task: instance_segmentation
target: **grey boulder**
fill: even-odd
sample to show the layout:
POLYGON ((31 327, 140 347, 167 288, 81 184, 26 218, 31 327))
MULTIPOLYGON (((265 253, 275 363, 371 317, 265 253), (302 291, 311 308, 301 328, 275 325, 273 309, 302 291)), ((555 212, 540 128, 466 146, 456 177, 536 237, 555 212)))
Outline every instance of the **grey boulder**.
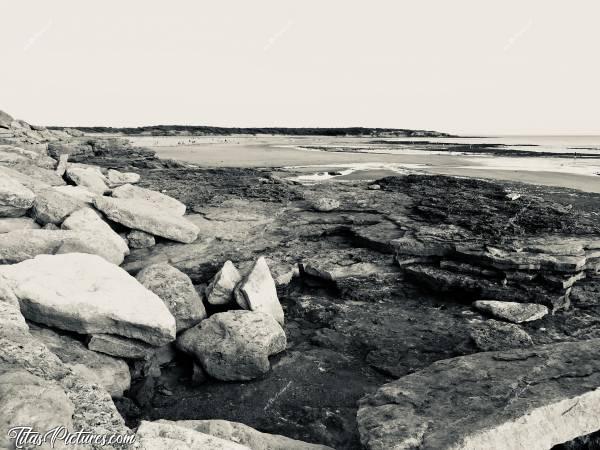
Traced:
POLYGON ((236 310, 215 314, 194 327, 186 331, 179 336, 176 343, 179 349, 194 356, 206 373, 215 378, 226 381, 233 380, 251 380, 268 372, 270 368, 268 356, 284 351, 287 345, 286 336, 282 328, 270 315, 259 312, 236 310))
POLYGON ((148 248, 154 246, 156 243, 155 237, 152 235, 143 231, 137 230, 131 230, 126 237, 128 241, 131 248, 148 248))
POLYGON ((33 204, 32 215, 35 220, 42 225, 52 223, 56 225, 60 225, 66 217, 74 211, 82 207, 86 204, 72 197, 73 196, 66 195, 52 188, 37 192, 36 197, 33 204))
POLYGON ((142 285, 162 299, 162 300, 175 318, 177 331, 178 333, 191 327, 197 324, 207 316, 201 297, 196 291, 190 279, 187 275, 175 268, 167 264, 163 263, 148 266, 143 269, 137 274, 136 278, 142 285))
POLYGON ((362 443, 367 450, 407 449, 414 450, 502 449, 521 450, 544 450, 600 429, 600 339, 586 341, 551 344, 527 349, 482 353, 435 362, 429 367, 382 386, 374 393, 360 400, 357 416, 358 427, 362 443))

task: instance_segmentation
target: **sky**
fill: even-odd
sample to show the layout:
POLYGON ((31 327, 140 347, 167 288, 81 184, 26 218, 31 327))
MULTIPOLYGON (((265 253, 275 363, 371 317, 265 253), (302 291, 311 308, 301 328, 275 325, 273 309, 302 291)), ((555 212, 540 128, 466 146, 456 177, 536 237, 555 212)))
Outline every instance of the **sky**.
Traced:
POLYGON ((600 61, 598 49, 600 42, 600 1, 573 1, 389 0, 354 1, 350 0, 156 1, 0 0, 0 43, 0 109, 34 124, 74 126, 130 126, 172 124, 228 126, 385 127, 435 130, 463 134, 600 134, 600 61))

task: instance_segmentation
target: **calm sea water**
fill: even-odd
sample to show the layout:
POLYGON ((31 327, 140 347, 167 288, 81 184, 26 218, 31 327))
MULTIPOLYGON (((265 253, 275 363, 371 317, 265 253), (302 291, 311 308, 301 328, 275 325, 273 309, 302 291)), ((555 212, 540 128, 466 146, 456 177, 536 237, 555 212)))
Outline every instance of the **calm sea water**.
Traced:
POLYGON ((559 153, 581 153, 600 154, 600 136, 590 135, 579 136, 575 135, 559 136, 560 135, 546 136, 530 136, 502 136, 480 137, 442 138, 399 138, 385 139, 391 141, 395 140, 400 141, 405 141, 409 140, 416 143, 423 142, 451 143, 470 144, 501 144, 509 147, 509 149, 559 153))

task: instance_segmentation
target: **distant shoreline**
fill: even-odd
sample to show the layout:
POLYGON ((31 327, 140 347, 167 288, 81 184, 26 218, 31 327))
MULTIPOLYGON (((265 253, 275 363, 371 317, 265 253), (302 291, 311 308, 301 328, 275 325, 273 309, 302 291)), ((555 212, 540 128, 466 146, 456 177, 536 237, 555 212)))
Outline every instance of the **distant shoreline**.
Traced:
POLYGON ((48 129, 75 129, 85 133, 120 134, 127 136, 203 136, 258 135, 320 136, 332 136, 339 137, 343 136, 366 137, 460 137, 458 136, 436 131, 388 128, 354 127, 223 127, 176 125, 156 125, 154 126, 132 127, 71 127, 49 126, 48 129))

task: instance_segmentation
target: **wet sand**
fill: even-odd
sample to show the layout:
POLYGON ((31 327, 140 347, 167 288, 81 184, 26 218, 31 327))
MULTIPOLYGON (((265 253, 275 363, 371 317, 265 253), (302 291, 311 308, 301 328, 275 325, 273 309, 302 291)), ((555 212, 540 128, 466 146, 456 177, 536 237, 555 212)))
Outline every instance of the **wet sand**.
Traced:
POLYGON ((600 176, 590 176, 574 174, 542 171, 537 172, 533 171, 501 170, 470 168, 444 168, 440 167, 431 171, 431 173, 501 180, 521 182, 538 185, 571 188, 589 192, 600 193, 600 176))

